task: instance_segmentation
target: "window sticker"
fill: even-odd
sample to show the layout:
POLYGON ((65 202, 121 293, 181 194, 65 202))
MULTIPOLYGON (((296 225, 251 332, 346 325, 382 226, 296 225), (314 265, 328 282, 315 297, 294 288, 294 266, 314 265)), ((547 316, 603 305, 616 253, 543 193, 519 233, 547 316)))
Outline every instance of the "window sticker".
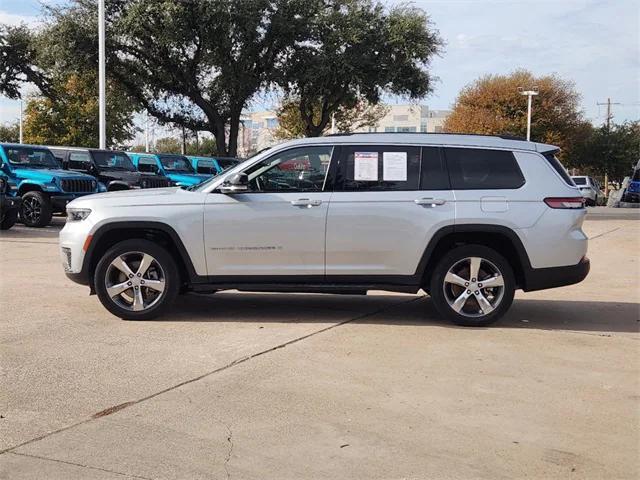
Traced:
POLYGON ((354 152, 354 181, 378 181, 378 152, 354 152))
POLYGON ((407 152, 383 152, 383 181, 407 181, 407 152))

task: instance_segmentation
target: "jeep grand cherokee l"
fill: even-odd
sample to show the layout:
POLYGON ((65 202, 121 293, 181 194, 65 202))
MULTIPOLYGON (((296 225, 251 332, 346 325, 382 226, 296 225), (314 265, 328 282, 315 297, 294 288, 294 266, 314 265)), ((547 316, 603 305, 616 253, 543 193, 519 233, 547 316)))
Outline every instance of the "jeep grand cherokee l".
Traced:
POLYGON ((415 293, 422 289, 429 293, 440 315, 462 325, 486 325, 500 318, 510 308, 516 288, 530 291, 577 283, 588 275, 587 238, 581 228, 585 213, 583 197, 557 159, 555 146, 488 136, 430 134, 352 134, 295 140, 264 151, 219 176, 190 189, 170 188, 153 191, 124 191, 78 199, 68 206, 68 221, 60 235, 62 262, 69 278, 89 286, 108 310, 123 319, 151 319, 165 312, 180 291, 238 290, 365 294, 370 289, 415 293))

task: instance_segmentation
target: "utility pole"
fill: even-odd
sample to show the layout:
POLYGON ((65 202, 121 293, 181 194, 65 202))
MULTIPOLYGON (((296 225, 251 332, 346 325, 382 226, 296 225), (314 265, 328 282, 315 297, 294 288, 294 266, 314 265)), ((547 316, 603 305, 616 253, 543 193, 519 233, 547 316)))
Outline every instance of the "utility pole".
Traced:
POLYGON ((23 142, 23 101, 21 97, 19 103, 20 107, 19 120, 19 143, 22 144, 23 142))
POLYGON ((597 103, 598 106, 605 105, 607 106, 606 124, 607 134, 607 157, 605 163, 604 188, 605 188, 604 192, 606 197, 608 197, 608 192, 609 188, 608 181, 608 167, 610 160, 611 153, 610 142, 610 127, 611 121, 613 117, 611 105, 621 105, 617 102, 611 102, 611 98, 607 98, 607 102, 601 103, 597 103))
POLYGON ((105 73, 106 69, 105 62, 105 0, 99 0, 98 5, 98 30, 99 50, 98 54, 99 66, 99 149, 106 149, 106 88, 105 73))
POLYGON ((530 90, 525 90, 521 87, 518 87, 518 91, 519 91, 521 95, 526 95, 528 98, 527 121, 527 130, 526 141, 530 141, 531 126, 532 106, 532 96, 536 96, 539 94, 538 87, 534 87, 530 90))
POLYGON ((181 154, 184 155, 186 154, 186 134, 184 125, 182 125, 181 128, 182 133, 182 137, 181 154))

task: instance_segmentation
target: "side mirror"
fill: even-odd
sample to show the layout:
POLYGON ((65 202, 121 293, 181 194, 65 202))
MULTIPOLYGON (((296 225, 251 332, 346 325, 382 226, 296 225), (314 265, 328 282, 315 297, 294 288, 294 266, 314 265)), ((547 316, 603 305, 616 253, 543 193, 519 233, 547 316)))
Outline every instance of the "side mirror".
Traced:
POLYGON ((1 164, 0 162, 0 170, 4 171, 6 173, 10 173, 11 170, 10 169, 9 165, 6 163, 2 162, 1 164))
POLYGON ((240 193, 245 192, 249 190, 249 184, 248 175, 245 173, 236 173, 221 185, 220 190, 221 193, 226 194, 240 193))

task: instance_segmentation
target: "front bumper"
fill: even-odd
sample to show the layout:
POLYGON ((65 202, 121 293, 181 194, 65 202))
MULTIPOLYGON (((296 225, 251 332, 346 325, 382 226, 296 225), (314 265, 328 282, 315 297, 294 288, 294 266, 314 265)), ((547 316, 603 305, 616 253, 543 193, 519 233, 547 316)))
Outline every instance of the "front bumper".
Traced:
POLYGON ((547 289, 570 285, 578 283, 585 279, 590 270, 590 261, 585 255, 578 264, 574 265, 548 268, 530 268, 525 273, 525 280, 524 291, 531 291, 547 289))
POLYGON ((64 212, 66 209, 66 205, 77 198, 92 194, 90 193, 84 193, 82 194, 73 194, 51 195, 50 199, 53 209, 56 211, 60 211, 64 212))

